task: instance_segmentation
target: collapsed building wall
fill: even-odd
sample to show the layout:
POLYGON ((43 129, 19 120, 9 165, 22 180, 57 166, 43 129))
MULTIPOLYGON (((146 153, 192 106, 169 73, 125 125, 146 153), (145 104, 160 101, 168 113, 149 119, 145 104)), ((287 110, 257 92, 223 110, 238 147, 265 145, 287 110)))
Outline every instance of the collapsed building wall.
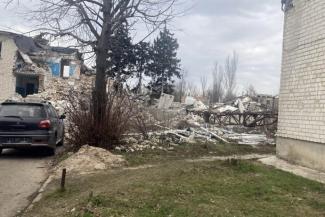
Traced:
POLYGON ((44 91, 48 88, 51 88, 49 84, 51 80, 55 78, 70 79, 79 79, 80 77, 83 64, 82 55, 75 49, 60 47, 53 47, 46 44, 39 44, 36 39, 13 33, 0 31, 0 48, 2 57, 0 57, 0 101, 7 99, 17 93, 23 97, 44 91))
POLYGON ((5 37, 0 35, 0 101, 2 101, 9 97, 15 92, 15 88, 16 82, 15 78, 12 74, 16 54, 17 50, 17 47, 13 39, 5 37))
POLYGON ((279 115, 277 139, 277 155, 280 157, 295 163, 325 171, 325 76, 325 15, 325 0, 293 0, 293 7, 286 11, 284 31, 283 57, 279 108, 279 115))

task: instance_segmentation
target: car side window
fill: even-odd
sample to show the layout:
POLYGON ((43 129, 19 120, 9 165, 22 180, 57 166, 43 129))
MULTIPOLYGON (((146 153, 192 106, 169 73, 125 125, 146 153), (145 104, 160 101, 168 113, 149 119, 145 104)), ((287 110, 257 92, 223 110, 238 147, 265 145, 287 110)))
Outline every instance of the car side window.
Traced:
POLYGON ((58 118, 58 116, 54 108, 52 108, 54 107, 50 105, 48 108, 49 108, 49 114, 51 118, 58 118))

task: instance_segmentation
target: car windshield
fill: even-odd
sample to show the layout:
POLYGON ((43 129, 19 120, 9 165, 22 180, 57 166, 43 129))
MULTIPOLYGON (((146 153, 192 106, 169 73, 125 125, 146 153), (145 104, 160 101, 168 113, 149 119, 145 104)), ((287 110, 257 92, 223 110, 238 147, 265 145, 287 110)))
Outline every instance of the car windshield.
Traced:
POLYGON ((45 110, 44 112, 44 107, 40 105, 16 104, 3 104, 5 105, 0 105, 0 116, 5 117, 11 117, 30 118, 42 118, 46 117, 45 110))

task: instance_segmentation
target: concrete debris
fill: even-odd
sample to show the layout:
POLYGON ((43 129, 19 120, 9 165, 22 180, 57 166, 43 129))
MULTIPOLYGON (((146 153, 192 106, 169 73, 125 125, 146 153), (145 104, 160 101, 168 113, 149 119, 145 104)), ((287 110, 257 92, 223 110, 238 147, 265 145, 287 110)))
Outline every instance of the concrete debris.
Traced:
POLYGON ((189 97, 186 97, 185 101, 185 105, 189 106, 194 105, 194 104, 196 101, 197 100, 193 97, 187 96, 189 97))
MULTIPOLYGON (((139 131, 131 132, 126 136, 121 146, 116 147, 116 150, 130 152, 159 149, 167 151, 172 150, 177 146, 186 143, 194 143, 198 141, 212 141, 226 143, 235 143, 253 146, 275 144, 273 137, 265 133, 262 128, 256 127, 232 126, 230 122, 226 125, 222 125, 210 122, 210 112, 217 114, 230 114, 234 113, 245 114, 245 112, 260 111, 265 111, 266 107, 255 101, 250 97, 240 97, 226 104, 222 103, 216 103, 212 105, 207 105, 193 97, 186 97, 185 103, 175 103, 173 95, 163 94, 155 106, 149 107, 141 106, 141 114, 144 114, 140 118, 146 126, 142 128, 149 132, 142 132, 139 135, 139 131)), ((42 100, 50 101, 57 110, 59 115, 63 114, 65 108, 68 104, 67 97, 71 92, 79 94, 81 96, 90 95, 94 82, 94 76, 89 76, 82 74, 79 79, 71 79, 54 78, 49 81, 45 91, 23 98, 17 94, 11 98, 16 101, 23 100, 33 101, 42 100)), ((96 157, 94 161, 86 170, 94 168, 106 168, 106 164, 96 157)), ((80 157, 84 157, 83 148, 70 160, 79 161, 80 157)), ((86 146, 91 156, 95 156, 90 148, 86 146)), ((88 156, 84 158, 91 160, 88 156)), ((81 164, 81 167, 87 166, 81 164)))
POLYGON ((223 133, 219 133, 224 138, 235 143, 245 145, 250 145, 254 147, 260 145, 275 145, 275 138, 270 136, 267 136, 262 130, 254 128, 250 128, 239 126, 235 127, 233 126, 229 126, 221 129, 218 129, 223 133))
POLYGON ((92 86, 94 81, 94 76, 80 75, 80 79, 74 79, 70 78, 70 79, 53 78, 48 82, 46 90, 41 92, 37 94, 29 95, 25 98, 19 98, 28 101, 37 101, 37 99, 51 102, 56 109, 59 114, 63 114, 65 108, 67 104, 67 97, 72 91, 76 94, 83 95, 89 95, 92 90, 92 86))
POLYGON ((215 111, 219 113, 229 112, 233 112, 238 110, 238 108, 228 105, 224 105, 224 106, 217 108, 213 111, 215 111))
POLYGON ((225 143, 230 143, 228 141, 215 133, 211 132, 206 129, 202 127, 199 129, 201 129, 209 134, 212 134, 210 135, 221 141, 225 143))
POLYGON ((224 134, 224 137, 230 140, 235 141, 239 144, 253 145, 259 145, 267 143, 273 143, 273 141, 269 140, 265 134, 244 134, 246 133, 240 134, 235 133, 231 133, 229 134, 224 134))
POLYGON ((0 86, 0 101, 7 99, 16 92, 25 97, 29 95, 46 91, 51 90, 51 81, 56 79, 69 80, 80 79, 80 75, 91 74, 92 70, 85 65, 82 55, 77 49, 66 47, 54 47, 44 38, 42 34, 34 38, 10 32, 0 31, 0 41, 2 41, 2 47, 8 48, 2 50, 3 56, 5 56, 12 61, 0 60, 1 75, 0 86))
POLYGON ((158 109, 166 109, 170 108, 173 103, 174 99, 174 96, 173 95, 163 94, 162 94, 159 100, 158 105, 158 109))
POLYGON ((217 103, 211 106, 211 110, 214 112, 220 112, 218 113, 229 112, 235 112, 239 111, 240 113, 249 112, 255 112, 272 111, 277 112, 278 100, 278 98, 276 97, 271 96, 267 95, 258 95, 257 97, 253 99, 252 97, 245 96, 239 97, 236 99, 226 104, 222 103, 217 103))
POLYGON ((137 135, 130 135, 125 138, 122 145, 116 147, 115 149, 119 151, 128 152, 135 152, 147 150, 162 150, 166 151, 173 150, 175 146, 177 146, 176 142, 179 142, 179 139, 174 137, 165 137, 164 138, 163 133, 151 133, 147 139, 142 138, 139 134, 137 135))
POLYGON ((104 170, 110 168, 114 168, 122 166, 125 162, 124 158, 119 155, 115 155, 108 151, 107 150, 86 145, 82 147, 79 151, 73 154, 68 158, 57 165, 54 169, 55 174, 58 176, 60 175, 63 168, 67 168, 67 173, 72 173, 85 174, 93 172, 97 170, 104 170))
POLYGON ((193 97, 188 96, 187 98, 186 96, 185 102, 186 108, 189 109, 196 111, 201 111, 209 109, 207 108, 209 107, 202 102, 203 101, 198 100, 193 97))
POLYGON ((226 104, 222 103, 217 103, 213 105, 207 105, 193 97, 189 96, 185 98, 185 103, 172 103, 170 95, 164 94, 160 99, 156 106, 151 109, 146 109, 150 115, 153 129, 148 132, 149 138, 146 139, 140 138, 135 135, 128 135, 124 146, 117 147, 118 150, 131 152, 149 149, 164 149, 172 148, 176 145, 181 145, 184 143, 194 143, 199 140, 210 141, 216 141, 224 143, 234 143, 246 145, 250 145, 254 147, 260 145, 275 145, 274 133, 266 133, 267 127, 254 127, 242 125, 239 121, 223 121, 224 125, 220 125, 216 122, 210 122, 211 114, 221 114, 222 120, 226 120, 222 114, 230 114, 244 115, 248 113, 254 117, 255 112, 267 111, 267 107, 257 102, 251 97, 246 96, 240 97, 226 104), (167 147, 161 144, 166 142, 171 145, 167 147), (136 136, 136 139, 128 138, 131 136, 136 136))

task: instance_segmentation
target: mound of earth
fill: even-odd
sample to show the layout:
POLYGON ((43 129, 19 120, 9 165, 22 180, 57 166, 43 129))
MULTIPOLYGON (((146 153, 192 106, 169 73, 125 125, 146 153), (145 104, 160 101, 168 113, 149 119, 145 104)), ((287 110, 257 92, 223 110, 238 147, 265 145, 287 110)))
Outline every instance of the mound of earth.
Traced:
POLYGON ((68 158, 58 164, 55 168, 55 172, 58 176, 60 174, 63 168, 66 168, 68 173, 71 172, 75 173, 84 174, 95 172, 97 170, 103 170, 111 168, 121 167, 125 162, 123 156, 119 155, 115 155, 108 151, 104 149, 90 146, 87 145, 82 147, 79 151, 75 153, 68 158))

